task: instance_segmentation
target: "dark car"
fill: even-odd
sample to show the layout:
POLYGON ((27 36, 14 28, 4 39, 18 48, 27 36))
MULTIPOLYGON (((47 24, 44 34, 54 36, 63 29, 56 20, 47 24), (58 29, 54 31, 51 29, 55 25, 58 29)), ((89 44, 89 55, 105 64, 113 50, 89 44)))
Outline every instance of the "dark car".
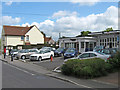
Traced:
POLYGON ((17 55, 17 54, 19 50, 15 49, 13 49, 10 51, 10 55, 14 55, 13 56, 17 55))
POLYGON ((64 48, 57 48, 59 49, 55 50, 54 54, 56 55, 54 56, 64 56, 65 50, 64 48))
POLYGON ((118 52, 118 48, 109 48, 105 49, 102 49, 97 52, 101 52, 107 55, 111 55, 111 57, 115 57, 113 56, 118 52))
POLYGON ((101 45, 102 46, 94 46, 96 47, 92 50, 96 52, 102 49, 105 49, 105 46, 101 45))
POLYGON ((78 51, 74 48, 68 48, 64 54, 64 59, 68 58, 75 57, 78 55, 78 51))

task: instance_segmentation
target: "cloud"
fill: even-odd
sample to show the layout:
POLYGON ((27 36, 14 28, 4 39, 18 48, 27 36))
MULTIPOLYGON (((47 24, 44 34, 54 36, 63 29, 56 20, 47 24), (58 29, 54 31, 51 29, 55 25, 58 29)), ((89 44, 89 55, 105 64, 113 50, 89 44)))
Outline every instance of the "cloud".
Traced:
POLYGON ((2 16, 0 19, 0 25, 4 24, 2 25, 6 24, 11 25, 12 24, 16 24, 20 22, 21 20, 21 18, 17 17, 14 18, 10 16, 2 16))
POLYGON ((11 1, 7 1, 9 2, 4 3, 9 6, 12 5, 13 2, 11 1))
POLYGON ((57 13, 60 13, 65 11, 60 11, 59 11, 53 14, 52 17, 57 18, 57 19, 53 21, 54 20, 49 20, 49 19, 39 23, 35 22, 34 22, 31 24, 27 23, 23 25, 33 25, 33 24, 37 25, 40 30, 41 31, 46 32, 44 33, 48 36, 52 36, 53 38, 53 39, 57 40, 59 36, 59 34, 60 32, 62 36, 66 36, 71 37, 71 36, 73 37, 80 34, 81 31, 88 31, 86 30, 94 32, 97 31, 102 31, 106 29, 107 28, 111 27, 115 30, 116 29, 117 31, 118 27, 118 8, 114 6, 110 6, 104 13, 96 14, 92 14, 85 17, 80 17, 76 14, 72 14, 74 13, 72 11, 70 16, 70 13, 71 12, 67 11, 66 12, 70 12, 69 13, 65 14, 66 15, 61 14, 61 15, 57 13))
POLYGON ((68 11, 57 11, 59 12, 55 12, 52 16, 52 18, 58 18, 68 16, 75 16, 79 13, 75 12, 72 12, 72 13, 68 11))
POLYGON ((62 17, 56 20, 54 28, 54 32, 56 32, 56 34, 60 32, 61 32, 63 36, 75 36, 79 34, 80 34, 81 31, 86 31, 88 30, 93 32, 98 31, 102 31, 109 27, 113 27, 113 29, 118 29, 118 8, 114 6, 110 6, 106 11, 106 12, 98 14, 92 14, 85 17, 72 16, 62 17))
POLYGON ((97 4, 95 3, 102 1, 100 0, 71 0, 72 3, 79 3, 81 5, 86 5, 91 6, 97 4))

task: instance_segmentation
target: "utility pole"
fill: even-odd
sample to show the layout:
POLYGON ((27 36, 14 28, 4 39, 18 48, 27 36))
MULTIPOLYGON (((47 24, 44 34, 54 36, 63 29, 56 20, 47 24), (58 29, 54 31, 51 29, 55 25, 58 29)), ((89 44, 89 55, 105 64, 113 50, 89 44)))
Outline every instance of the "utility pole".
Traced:
POLYGON ((61 33, 59 33, 59 38, 61 38, 61 33))

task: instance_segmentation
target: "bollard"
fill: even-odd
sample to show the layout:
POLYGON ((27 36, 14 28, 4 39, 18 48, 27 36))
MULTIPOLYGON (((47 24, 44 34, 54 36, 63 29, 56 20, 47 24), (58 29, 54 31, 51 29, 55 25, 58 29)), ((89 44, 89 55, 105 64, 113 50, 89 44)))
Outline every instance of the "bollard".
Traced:
POLYGON ((13 55, 11 53, 11 61, 13 61, 13 55))
POLYGON ((53 61, 53 57, 51 55, 51 63, 53 61))

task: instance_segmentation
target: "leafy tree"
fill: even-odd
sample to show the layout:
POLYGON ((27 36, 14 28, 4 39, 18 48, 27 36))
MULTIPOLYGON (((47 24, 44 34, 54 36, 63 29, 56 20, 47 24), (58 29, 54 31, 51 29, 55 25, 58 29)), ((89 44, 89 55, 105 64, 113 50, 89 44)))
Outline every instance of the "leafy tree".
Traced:
POLYGON ((81 36, 86 36, 90 33, 92 32, 89 31, 82 31, 81 34, 81 36))
POLYGON ((103 31, 106 32, 113 31, 113 30, 112 26, 111 28, 107 28, 106 30, 103 31))

